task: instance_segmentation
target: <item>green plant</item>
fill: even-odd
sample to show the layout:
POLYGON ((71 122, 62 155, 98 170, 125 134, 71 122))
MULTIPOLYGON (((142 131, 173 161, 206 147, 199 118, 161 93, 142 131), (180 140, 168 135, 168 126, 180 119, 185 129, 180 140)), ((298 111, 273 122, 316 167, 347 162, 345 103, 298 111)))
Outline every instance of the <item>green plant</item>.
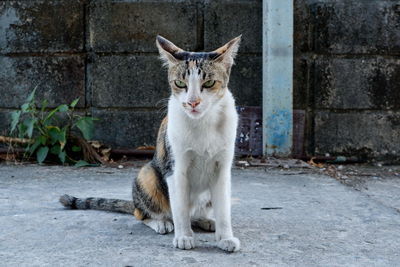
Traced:
MULTIPOLYGON (((11 113, 11 124, 10 133, 15 135, 17 131, 18 138, 28 138, 29 142, 25 146, 26 155, 31 156, 35 154, 38 162, 40 163, 49 158, 57 158, 62 163, 70 163, 81 166, 90 164, 85 160, 89 157, 87 154, 91 152, 90 147, 85 140, 91 140, 93 131, 95 118, 91 117, 76 115, 75 108, 79 101, 79 97, 69 104, 63 104, 51 110, 46 110, 48 104, 48 100, 43 100, 39 109, 35 97, 36 87, 28 97, 19 110, 11 113)), ((97 161, 90 156, 92 163, 97 161)))

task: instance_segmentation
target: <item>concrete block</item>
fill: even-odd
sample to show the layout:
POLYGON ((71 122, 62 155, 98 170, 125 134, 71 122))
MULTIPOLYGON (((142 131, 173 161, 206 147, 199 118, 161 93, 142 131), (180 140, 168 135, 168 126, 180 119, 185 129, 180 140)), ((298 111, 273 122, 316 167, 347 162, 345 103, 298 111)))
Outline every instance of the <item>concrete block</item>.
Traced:
POLYGON ((213 50, 223 45, 230 40, 238 35, 242 34, 242 43, 239 52, 251 52, 262 53, 262 1, 254 0, 250 0, 248 1, 210 1, 206 3, 204 11, 204 42, 205 50, 213 50))
POLYGON ((236 62, 232 69, 229 85, 229 88, 232 92, 236 100, 236 105, 247 106, 262 106, 262 57, 253 55, 243 55, 239 54, 236 59, 236 62))
POLYGON ((294 66, 293 79, 293 105, 294 109, 307 109, 309 105, 309 82, 310 84, 309 75, 309 70, 312 66, 312 61, 304 57, 295 57, 293 62, 294 66))
POLYGON ((80 96, 81 100, 77 106, 82 108, 85 104, 85 83, 84 60, 81 56, 34 57, 14 57, 0 56, 0 107, 13 108, 19 108, 33 89, 37 86, 37 100, 41 100, 48 99, 50 108, 57 105, 71 102, 80 96))
POLYGON ((156 138, 159 126, 163 116, 162 112, 152 111, 138 111, 116 110, 102 110, 94 109, 92 112, 92 116, 101 119, 95 123, 95 129, 94 138, 114 147, 120 147, 135 148, 144 145, 156 145, 156 138))
POLYGON ((43 0, 33 1, 0 1, 0 53, 37 52, 55 52, 78 51, 83 50, 84 36, 84 13, 83 0, 74 0, 64 1, 54 0, 48 1, 43 0))
POLYGON ((167 73, 157 55, 153 55, 123 56, 98 56, 93 58, 93 62, 89 70, 89 84, 92 95, 92 102, 94 107, 153 107, 160 103, 161 100, 167 98, 170 94, 170 89, 168 83, 167 73))
POLYGON ((315 153, 322 154, 329 153, 333 155, 358 156, 370 158, 374 158, 395 156, 399 154, 400 132, 400 112, 374 112, 370 111, 364 112, 338 113, 327 111, 318 111, 315 117, 315 153))
POLYGON ((397 59, 390 59, 379 57, 377 58, 360 59, 358 58, 349 59, 343 58, 320 58, 315 61, 314 76, 314 90, 315 104, 317 108, 354 109, 400 109, 400 92, 399 88, 400 80, 400 61, 397 59))
POLYGON ((339 1, 329 2, 310 4, 311 23, 312 23, 314 43, 314 50, 321 53, 338 53, 342 54, 349 53, 377 53, 381 54, 392 53, 398 53, 400 50, 400 25, 399 21, 400 11, 400 5, 398 1, 339 1))
POLYGON ((89 11, 89 26, 88 43, 93 51, 112 52, 157 52, 155 41, 156 36, 159 34, 172 41, 183 49, 194 50, 197 45, 197 16, 196 5, 189 1, 134 1, 124 0, 122 1, 91 1, 89 11))
POLYGON ((311 42, 310 33, 310 22, 311 18, 309 8, 310 5, 308 0, 294 0, 294 33, 293 37, 294 41, 294 52, 295 56, 300 54, 302 52, 310 50, 310 40, 311 42))

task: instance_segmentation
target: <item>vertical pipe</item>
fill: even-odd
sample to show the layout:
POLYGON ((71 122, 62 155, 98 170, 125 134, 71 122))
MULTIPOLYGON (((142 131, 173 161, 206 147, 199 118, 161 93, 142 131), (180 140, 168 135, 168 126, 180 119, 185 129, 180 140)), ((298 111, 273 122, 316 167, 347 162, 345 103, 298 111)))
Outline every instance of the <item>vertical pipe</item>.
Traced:
POLYGON ((263 0, 263 149, 264 155, 285 157, 290 156, 292 147, 293 117, 293 99, 292 95, 293 75, 293 0, 263 0))

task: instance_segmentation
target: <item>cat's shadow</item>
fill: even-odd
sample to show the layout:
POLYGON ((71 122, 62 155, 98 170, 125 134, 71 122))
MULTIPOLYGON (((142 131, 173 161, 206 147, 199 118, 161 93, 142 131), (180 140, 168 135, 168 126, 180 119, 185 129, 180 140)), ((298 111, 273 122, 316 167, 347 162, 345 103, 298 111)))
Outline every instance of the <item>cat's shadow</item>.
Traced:
POLYGON ((219 254, 230 254, 230 252, 223 251, 216 246, 216 242, 214 238, 214 232, 206 231, 198 227, 191 227, 196 234, 196 247, 191 250, 182 250, 172 247, 172 239, 175 233, 173 232, 163 235, 158 234, 147 226, 137 221, 129 223, 130 218, 123 216, 119 220, 124 229, 124 230, 134 235, 148 236, 159 237, 168 237, 170 239, 168 243, 161 242, 163 243, 158 245, 164 248, 173 250, 178 253, 188 253, 192 252, 196 253, 219 254))

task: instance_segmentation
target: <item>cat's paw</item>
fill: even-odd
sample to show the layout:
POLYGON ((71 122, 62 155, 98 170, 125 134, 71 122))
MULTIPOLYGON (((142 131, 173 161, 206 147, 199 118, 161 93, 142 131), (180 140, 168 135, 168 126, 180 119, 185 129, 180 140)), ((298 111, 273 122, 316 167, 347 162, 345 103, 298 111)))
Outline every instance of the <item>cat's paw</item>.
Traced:
POLYGON ((230 237, 232 238, 224 239, 219 240, 217 244, 219 248, 223 250, 228 252, 232 252, 240 250, 240 243, 239 239, 238 239, 234 237, 230 237))
POLYGON ((146 225, 150 227, 158 233, 161 234, 166 234, 171 232, 174 230, 174 226, 172 222, 167 220, 159 220, 151 219, 147 219, 143 221, 146 225))
POLYGON ((161 234, 166 234, 172 232, 174 230, 174 226, 172 222, 168 221, 164 221, 162 226, 162 223, 161 226, 159 229, 161 231, 157 232, 161 234))
POLYGON ((194 238, 190 236, 180 236, 174 238, 173 243, 174 247, 181 249, 189 250, 190 249, 194 248, 195 246, 194 238))
POLYGON ((214 232, 215 232, 215 221, 211 219, 197 219, 192 222, 192 225, 201 229, 205 231, 214 232))

